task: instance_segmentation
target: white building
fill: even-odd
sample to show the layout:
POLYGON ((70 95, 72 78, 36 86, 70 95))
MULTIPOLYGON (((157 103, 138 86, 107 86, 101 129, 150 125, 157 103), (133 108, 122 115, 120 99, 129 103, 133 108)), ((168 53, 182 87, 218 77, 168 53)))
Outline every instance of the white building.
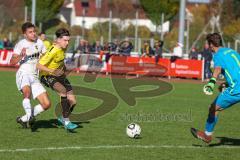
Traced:
MULTIPOLYGON (((111 6, 110 8, 109 1, 107 0, 70 0, 65 3, 63 8, 61 9, 60 16, 60 20, 64 22, 68 23, 72 26, 76 25, 83 26, 88 29, 91 29, 93 25, 94 24, 98 22, 105 22, 110 20, 109 16, 109 12, 111 9, 112 13, 112 22, 115 23, 123 29, 127 27, 131 24, 135 25, 144 26, 148 27, 152 32, 156 31, 156 25, 153 24, 146 16, 144 12, 141 8, 137 9, 136 10, 136 6, 137 0, 133 0, 129 2, 128 10, 123 9, 126 7, 122 6, 111 6), (138 19, 136 22, 136 12, 138 9, 138 19), (124 13, 129 11, 130 10, 133 12, 129 13, 124 13), (119 17, 123 16, 124 14, 124 16, 121 20, 119 17), (128 16, 126 18, 126 15, 130 15, 128 16)), ((163 24, 163 32, 168 32, 169 30, 170 23, 168 21, 163 24)), ((161 32, 161 27, 160 25, 157 29, 158 32, 161 32)))

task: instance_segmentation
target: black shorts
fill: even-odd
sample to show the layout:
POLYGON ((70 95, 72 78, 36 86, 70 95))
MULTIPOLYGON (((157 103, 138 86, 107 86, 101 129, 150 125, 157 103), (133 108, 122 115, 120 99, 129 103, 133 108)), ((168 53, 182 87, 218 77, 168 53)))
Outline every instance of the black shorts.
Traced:
POLYGON ((70 83, 66 77, 65 76, 55 77, 57 76, 47 75, 45 76, 41 76, 41 83, 42 83, 46 86, 52 88, 54 91, 53 85, 54 87, 54 84, 58 82, 63 85, 66 89, 67 93, 68 92, 72 90, 72 87, 70 83))

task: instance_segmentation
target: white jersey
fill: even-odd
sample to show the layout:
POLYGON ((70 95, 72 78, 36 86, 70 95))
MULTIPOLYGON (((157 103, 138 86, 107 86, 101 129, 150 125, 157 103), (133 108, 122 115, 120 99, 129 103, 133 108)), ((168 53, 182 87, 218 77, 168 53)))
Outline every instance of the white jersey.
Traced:
POLYGON ((42 41, 43 40, 38 39, 34 42, 31 42, 25 39, 21 39, 15 46, 13 52, 15 54, 20 55, 23 48, 26 48, 26 57, 22 59, 21 63, 20 61, 20 66, 18 71, 20 71, 24 74, 32 74, 37 75, 38 73, 36 66, 36 65, 38 62, 40 54, 45 53, 46 51, 46 49, 42 41))

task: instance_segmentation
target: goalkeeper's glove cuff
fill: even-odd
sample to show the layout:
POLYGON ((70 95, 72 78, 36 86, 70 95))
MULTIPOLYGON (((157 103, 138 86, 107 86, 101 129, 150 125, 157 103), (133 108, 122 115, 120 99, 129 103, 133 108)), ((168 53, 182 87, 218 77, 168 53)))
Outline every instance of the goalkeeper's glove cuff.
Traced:
POLYGON ((207 84, 206 87, 210 87, 213 91, 216 81, 216 78, 214 78, 212 77, 207 84))
POLYGON ((212 83, 215 84, 216 82, 216 78, 212 77, 209 81, 208 83, 212 83))

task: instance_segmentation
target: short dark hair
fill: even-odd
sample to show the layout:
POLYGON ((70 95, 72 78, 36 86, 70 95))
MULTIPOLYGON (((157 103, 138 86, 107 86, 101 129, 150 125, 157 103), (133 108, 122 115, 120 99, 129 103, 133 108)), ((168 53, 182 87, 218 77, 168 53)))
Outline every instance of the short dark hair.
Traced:
POLYGON ((45 32, 41 32, 37 35, 42 36, 40 35, 45 34, 45 32))
POLYGON ((25 22, 22 26, 22 32, 25 33, 28 28, 35 28, 35 25, 29 22, 25 22))
POLYGON ((70 36, 70 34, 68 30, 64 28, 62 28, 58 29, 55 33, 56 37, 58 38, 62 38, 64 36, 70 36))
POLYGON ((211 44, 215 46, 215 47, 219 47, 222 46, 222 38, 220 34, 218 33, 211 33, 213 34, 208 34, 206 38, 208 42, 209 46, 211 44))

